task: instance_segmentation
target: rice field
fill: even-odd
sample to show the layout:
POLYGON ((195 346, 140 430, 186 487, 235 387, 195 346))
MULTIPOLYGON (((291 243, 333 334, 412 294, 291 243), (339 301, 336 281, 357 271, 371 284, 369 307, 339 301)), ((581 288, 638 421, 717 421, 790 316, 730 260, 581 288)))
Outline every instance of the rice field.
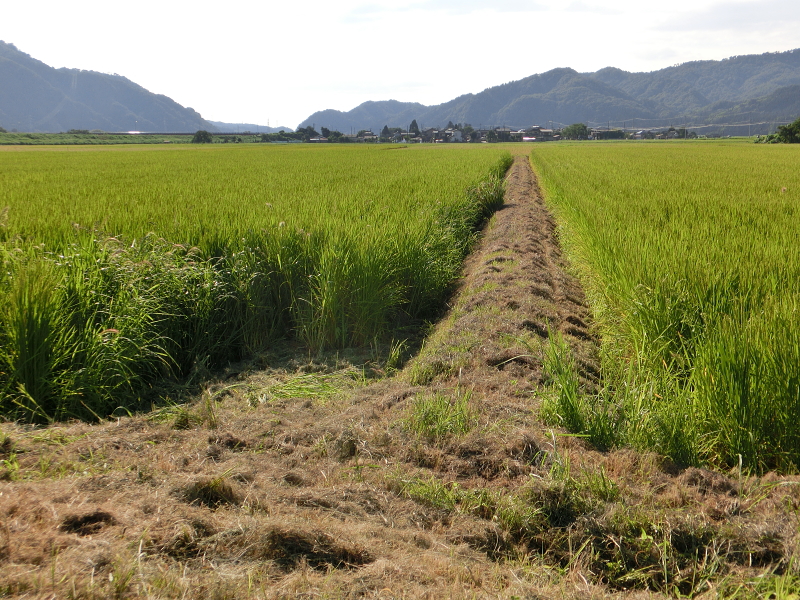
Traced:
POLYGON ((502 176, 512 160, 497 147, 259 146, 51 148, 0 150, 0 287, 0 415, 34 421, 98 417, 139 407, 153 383, 219 366, 286 336, 296 337, 312 350, 370 344, 381 339, 403 324, 417 324, 436 315, 471 243, 476 226, 502 202, 502 176))
POLYGON ((556 418, 602 447, 625 445, 659 451, 684 464, 706 464, 755 471, 774 469, 796 472, 800 464, 800 146, 766 146, 737 143, 696 142, 668 144, 557 144, 537 146, 530 156, 550 207, 556 212, 563 244, 584 284, 602 341, 603 387, 598 394, 581 394, 564 384, 549 409, 556 418))

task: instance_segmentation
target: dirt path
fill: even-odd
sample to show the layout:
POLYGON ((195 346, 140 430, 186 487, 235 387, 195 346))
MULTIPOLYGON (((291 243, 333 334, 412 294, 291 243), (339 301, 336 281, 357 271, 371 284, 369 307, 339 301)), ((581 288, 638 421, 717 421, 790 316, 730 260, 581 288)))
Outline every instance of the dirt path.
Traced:
POLYGON ((412 370, 417 381, 428 382, 435 376, 459 374, 466 385, 501 388, 503 393, 531 392, 542 382, 542 343, 557 332, 563 334, 579 361, 579 367, 588 385, 596 379, 597 369, 594 359, 596 345, 587 327, 589 314, 580 284, 568 271, 557 240, 555 221, 545 207, 527 156, 517 156, 508 176, 505 204, 493 217, 478 245, 465 263, 464 275, 450 312, 412 370))

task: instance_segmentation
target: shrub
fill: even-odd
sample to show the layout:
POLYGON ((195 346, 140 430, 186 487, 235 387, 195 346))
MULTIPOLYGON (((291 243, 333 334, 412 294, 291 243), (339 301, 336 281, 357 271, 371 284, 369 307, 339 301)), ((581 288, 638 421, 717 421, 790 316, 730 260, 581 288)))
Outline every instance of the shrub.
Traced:
POLYGON ((213 137, 208 131, 204 130, 198 130, 194 135, 191 141, 191 143, 199 144, 203 143, 213 143, 213 137))

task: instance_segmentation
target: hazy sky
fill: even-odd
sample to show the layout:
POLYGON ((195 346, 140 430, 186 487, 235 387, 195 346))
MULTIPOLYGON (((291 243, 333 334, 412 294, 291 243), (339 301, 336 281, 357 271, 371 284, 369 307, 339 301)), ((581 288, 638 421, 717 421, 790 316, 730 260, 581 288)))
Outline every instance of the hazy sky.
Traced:
POLYGON ((0 39, 52 66, 77 68, 120 74, 156 93, 164 94, 212 120, 294 126, 315 111, 329 108, 348 110, 365 101, 393 99, 434 104, 557 67, 570 67, 586 72, 612 65, 630 71, 651 71, 683 62, 800 48, 800 0, 493 0, 320 0, 255 2, 251 0, 144 0, 111 2, 107 0, 3 0, 0 15, 0 39))

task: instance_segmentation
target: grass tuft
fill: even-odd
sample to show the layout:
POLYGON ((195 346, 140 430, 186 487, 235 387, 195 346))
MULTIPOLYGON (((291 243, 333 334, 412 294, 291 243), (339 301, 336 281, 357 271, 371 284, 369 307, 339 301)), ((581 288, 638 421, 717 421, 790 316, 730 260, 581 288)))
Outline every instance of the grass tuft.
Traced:
POLYGON ((453 436, 462 436, 474 428, 477 423, 477 416, 471 404, 472 390, 461 392, 457 390, 454 399, 440 393, 418 396, 414 401, 411 407, 410 414, 405 422, 406 428, 422 437, 433 440, 441 440, 453 436))
POLYGON ((196 503, 214 509, 227 505, 237 505, 241 503, 241 496, 234 486, 227 480, 229 473, 226 472, 219 476, 212 478, 201 478, 190 484, 183 490, 182 494, 185 501, 191 504, 196 503))

